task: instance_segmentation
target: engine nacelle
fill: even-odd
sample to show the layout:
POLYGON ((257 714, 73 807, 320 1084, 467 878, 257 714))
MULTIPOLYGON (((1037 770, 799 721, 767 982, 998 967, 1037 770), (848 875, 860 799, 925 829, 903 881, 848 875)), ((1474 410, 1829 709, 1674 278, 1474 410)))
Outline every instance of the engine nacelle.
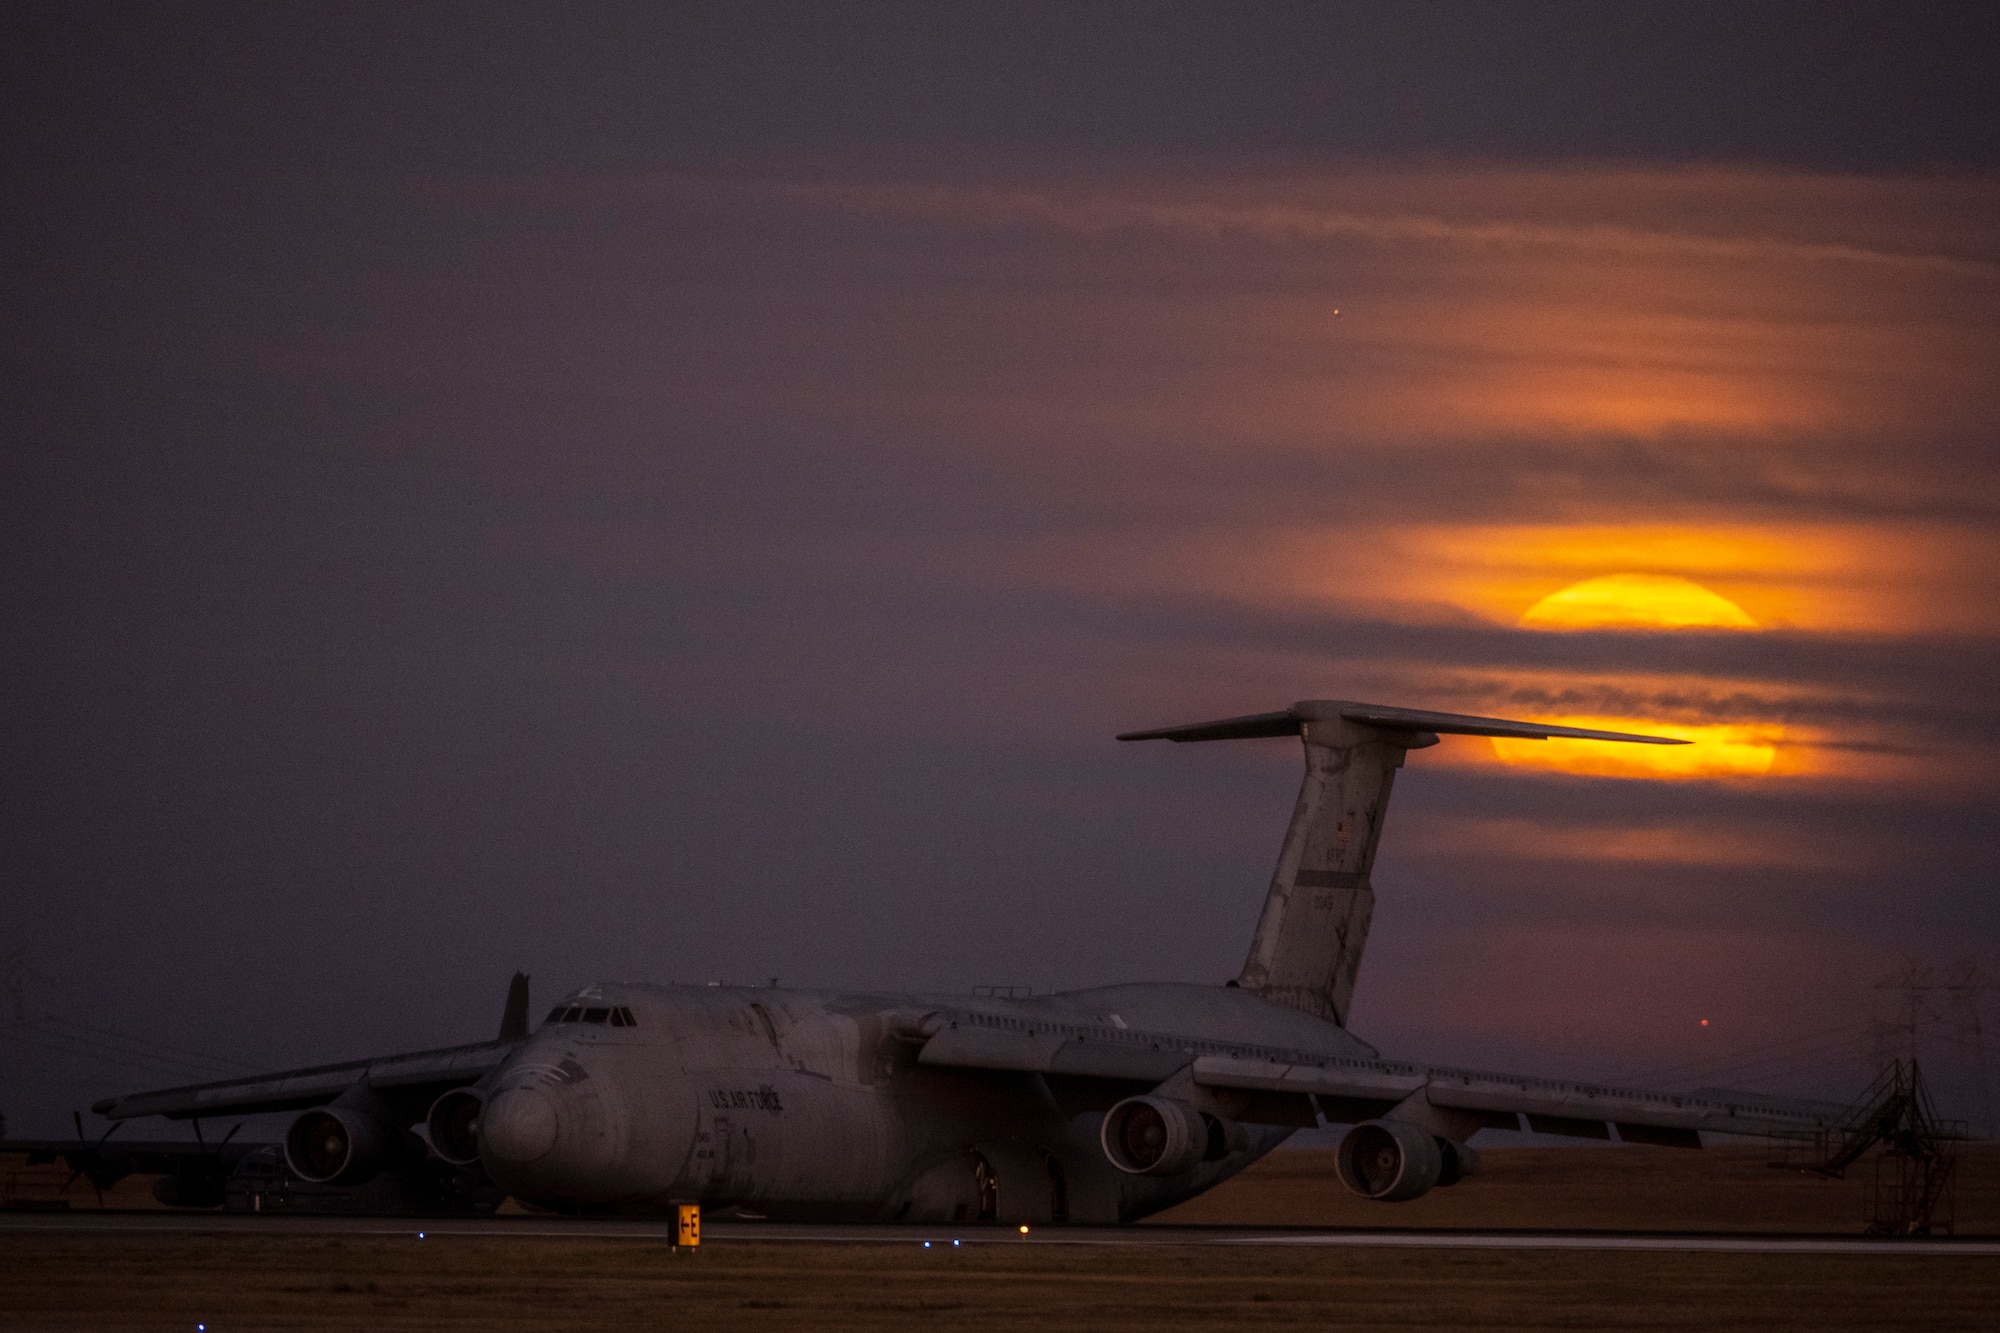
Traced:
MULTIPOLYGON (((1369 1199, 1388 1202, 1415 1199, 1439 1184, 1447 1168, 1445 1144, 1422 1127, 1402 1121, 1374 1120, 1355 1125, 1342 1139, 1335 1158, 1340 1179, 1352 1192, 1369 1199)), ((1451 1165, 1455 1172, 1459 1163, 1454 1151, 1451 1165)))
POLYGON ((1211 1137, 1220 1131, 1220 1124, 1183 1101, 1147 1095, 1128 1098, 1114 1105, 1105 1115, 1099 1137, 1107 1158, 1118 1169, 1132 1174, 1169 1175, 1188 1169, 1209 1154, 1211 1137))
POLYGON ((356 1184, 370 1179, 395 1161, 401 1133, 394 1127, 364 1113, 343 1107, 326 1107, 307 1111, 295 1119, 284 1137, 284 1154, 287 1166, 299 1178, 318 1184, 356 1184))
POLYGON ((426 1128, 433 1152, 444 1162, 457 1167, 471 1167, 480 1163, 478 1131, 484 1098, 470 1088, 457 1088, 442 1094, 432 1105, 426 1117, 426 1128))

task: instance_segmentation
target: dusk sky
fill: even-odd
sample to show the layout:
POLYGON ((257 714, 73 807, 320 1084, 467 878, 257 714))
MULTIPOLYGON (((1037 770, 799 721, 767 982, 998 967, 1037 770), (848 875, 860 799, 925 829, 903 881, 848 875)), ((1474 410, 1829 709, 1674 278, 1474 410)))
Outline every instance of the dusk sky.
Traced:
POLYGON ((1353 1028, 1391 1054, 1507 1069, 1834 1094, 1864 1078, 1901 969, 2000 965, 2000 10, 1989 4, 10 5, 0 34, 6 369, 0 401, 1 1107, 11 1133, 66 1133, 70 1108, 119 1091, 490 1037, 511 971, 533 973, 537 1005, 600 978, 948 990, 1231 978, 1241 966, 1301 771, 1296 742, 1120 746, 1113 734, 1330 698, 1665 731, 1695 744, 1642 754, 1456 738, 1412 757, 1389 815, 1353 1028))

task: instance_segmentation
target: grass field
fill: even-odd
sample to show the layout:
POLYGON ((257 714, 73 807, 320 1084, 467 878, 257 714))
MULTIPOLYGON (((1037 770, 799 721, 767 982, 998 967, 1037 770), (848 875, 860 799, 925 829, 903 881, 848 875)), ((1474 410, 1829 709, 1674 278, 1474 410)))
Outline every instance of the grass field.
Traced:
POLYGON ((630 1241, 151 1235, 9 1236, 0 1252, 0 1323, 10 1328, 63 1329, 384 1329, 1190 1329, 1194 1328, 1993 1329, 2000 1304, 2000 1260, 1948 1257, 1254 1249, 1132 1246, 983 1246, 925 1251, 915 1245, 710 1245, 688 1256, 656 1243, 630 1241))
MULTIPOLYGON (((1229 1326, 1262 1329, 1995 1329, 2000 1323, 2000 1258, 1945 1255, 1816 1255, 985 1244, 925 1251, 916 1243, 835 1245, 717 1241, 688 1256, 651 1240, 306 1235, 271 1233, 16 1232, 0 1236, 0 1327, 44 1329, 463 1329, 1185 1329, 1229 1326)), ((1858 1232, 1863 1189, 1771 1172, 1755 1150, 1676 1154, 1629 1150, 1492 1152, 1485 1176, 1398 1209, 1350 1203, 1330 1178, 1324 1153, 1281 1153, 1227 1188, 1178 1211, 1176 1220, 1208 1223, 1496 1226, 1858 1232)), ((1958 1198, 1961 1230, 1997 1231, 1991 1151, 1969 1164, 1958 1198)))
MULTIPOLYGON (((1770 1166, 1772 1150, 1751 1145, 1694 1151, 1648 1147, 1508 1149, 1483 1153, 1480 1174, 1414 1201, 1386 1206, 1359 1199, 1338 1185, 1330 1151, 1283 1151, 1272 1154, 1232 1183, 1159 1216, 1161 1221, 1211 1225, 1287 1225, 1450 1228, 1564 1228, 1614 1230, 1727 1231, 1856 1234, 1862 1230, 1870 1199, 1875 1160, 1866 1158, 1839 1181, 1770 1166)), ((1984 1145, 1964 1150, 1957 1170, 1955 1220, 1958 1234, 2000 1235, 2000 1147, 1984 1145)))

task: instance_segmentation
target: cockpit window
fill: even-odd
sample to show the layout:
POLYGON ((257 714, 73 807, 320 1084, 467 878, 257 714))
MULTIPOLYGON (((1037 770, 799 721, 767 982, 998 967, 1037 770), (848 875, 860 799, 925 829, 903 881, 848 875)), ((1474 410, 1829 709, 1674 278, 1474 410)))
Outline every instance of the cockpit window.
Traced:
POLYGON ((587 1023, 602 1025, 607 1022, 610 1012, 608 1008, 599 1007, 587 1008, 583 1013, 582 1020, 587 1023))
POLYGON ((550 1011, 545 1020, 546 1023, 557 1023, 562 1021, 565 1011, 565 1006, 559 1005, 550 1011))
POLYGON ((636 1019, 629 1008, 621 1006, 613 1009, 611 1015, 611 1023, 615 1026, 633 1027, 637 1026, 636 1019))

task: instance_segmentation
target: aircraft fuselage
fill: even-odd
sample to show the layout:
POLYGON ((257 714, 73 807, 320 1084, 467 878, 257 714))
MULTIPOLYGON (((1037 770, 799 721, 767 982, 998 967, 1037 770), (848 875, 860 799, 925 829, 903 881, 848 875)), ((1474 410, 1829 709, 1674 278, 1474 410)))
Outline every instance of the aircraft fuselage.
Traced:
POLYGON ((647 1210, 685 1201, 785 1220, 1116 1222, 1141 1217, 1198 1194, 1241 1170, 1290 1136, 1286 1126, 1240 1125, 1204 1160, 1170 1176, 1137 1176, 1113 1168, 1098 1140, 1103 1110, 1202 1049, 1279 1046, 1334 1056, 1369 1056, 1371 1050, 1338 1027, 1237 990, 1176 984, 1126 986, 1030 998, 859 995, 760 988, 618 984, 590 987, 573 995, 485 1081, 478 1133, 482 1160, 500 1188, 529 1204, 567 1210, 647 1210), (1131 1080, 929 1066, 917 1055, 941 1026, 996 1031, 1083 1032, 1130 1046, 1131 1080), (561 1021, 578 1010, 601 1021, 561 1021))

